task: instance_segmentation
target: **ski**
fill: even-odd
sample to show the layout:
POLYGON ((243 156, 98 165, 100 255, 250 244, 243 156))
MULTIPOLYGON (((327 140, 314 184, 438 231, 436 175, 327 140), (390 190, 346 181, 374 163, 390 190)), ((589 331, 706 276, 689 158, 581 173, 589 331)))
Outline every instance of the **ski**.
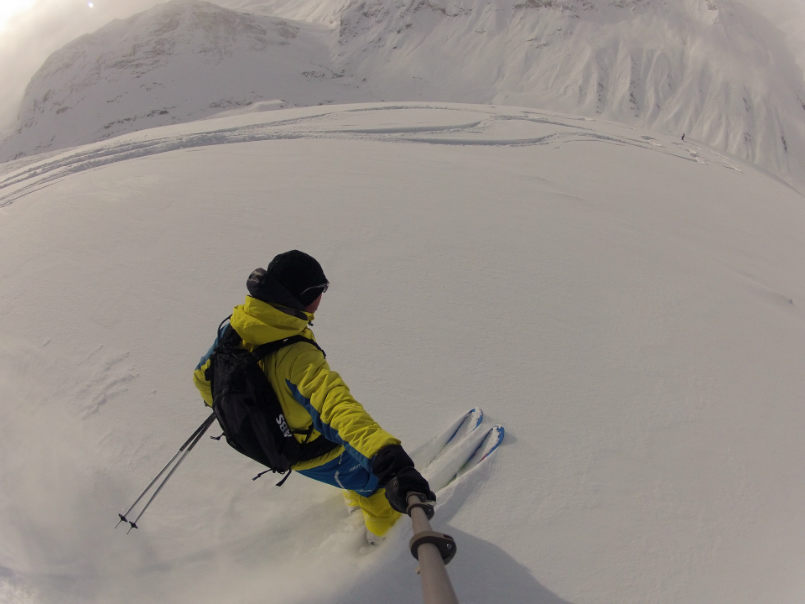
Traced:
POLYGON ((443 430, 411 453, 416 466, 428 481, 432 489, 437 492, 485 461, 500 445, 506 432, 501 424, 489 426, 483 424, 484 414, 481 408, 472 408, 460 415, 443 430))
POLYGON ((475 429, 452 441, 450 446, 444 448, 439 455, 430 463, 421 470, 435 492, 443 488, 485 461, 500 444, 505 432, 502 425, 497 424, 487 429, 475 429))
POLYGON ((505 434, 505 430, 502 424, 495 424, 487 430, 481 440, 453 477, 452 480, 454 480, 482 462, 486 459, 500 446, 505 434))
POLYGON ((435 461, 449 449, 477 429, 483 420, 484 415, 481 408, 472 408, 464 413, 450 424, 447 428, 413 452, 412 457, 417 467, 427 467, 435 461))

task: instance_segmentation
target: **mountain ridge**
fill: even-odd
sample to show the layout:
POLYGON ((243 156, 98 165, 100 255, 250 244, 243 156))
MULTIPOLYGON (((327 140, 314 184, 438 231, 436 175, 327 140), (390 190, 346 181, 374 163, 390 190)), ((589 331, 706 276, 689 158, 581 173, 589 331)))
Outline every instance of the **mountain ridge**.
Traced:
POLYGON ((515 105, 588 115, 690 137, 751 162, 803 189, 805 156, 805 94, 800 70, 790 52, 774 37, 775 29, 751 10, 727 0, 614 0, 598 4, 585 0, 460 0, 416 0, 394 5, 378 0, 332 4, 333 25, 296 21, 230 9, 197 0, 173 0, 76 40, 51 56, 28 85, 16 132, 0 145, 0 160, 98 140, 133 130, 202 118, 221 111, 268 100, 282 100, 278 106, 390 100, 425 100, 515 105), (109 78, 88 77, 105 71, 109 78))
MULTIPOLYGON (((51 55, 31 81, 25 95, 16 131, 0 148, 13 157, 92 142, 136 130, 198 119, 229 109, 272 98, 274 90, 284 92, 291 104, 304 104, 307 97, 297 99, 288 87, 305 87, 330 76, 325 66, 328 54, 317 34, 320 28, 273 17, 249 15, 197 0, 174 0, 123 20, 116 20, 96 32, 82 36, 51 55), (243 82, 238 71, 249 73, 256 82, 243 82)), ((307 96, 325 95, 317 90, 307 96)))

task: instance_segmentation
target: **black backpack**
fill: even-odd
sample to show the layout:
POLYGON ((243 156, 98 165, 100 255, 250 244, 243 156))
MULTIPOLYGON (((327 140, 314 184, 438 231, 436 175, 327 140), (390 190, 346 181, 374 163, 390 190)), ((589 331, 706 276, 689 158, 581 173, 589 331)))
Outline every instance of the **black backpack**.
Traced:
POLYGON ((290 430, 277 396, 258 362, 271 353, 296 342, 307 342, 321 350, 316 342, 299 335, 260 345, 252 353, 242 347, 240 335, 225 320, 219 328, 218 342, 211 356, 211 361, 205 375, 210 382, 213 402, 212 408, 228 444, 239 452, 268 467, 270 471, 287 474, 277 485, 283 484, 295 463, 320 456, 338 446, 322 436, 308 443, 313 427, 306 431, 290 430), (293 433, 307 434, 304 441, 299 444, 293 433))

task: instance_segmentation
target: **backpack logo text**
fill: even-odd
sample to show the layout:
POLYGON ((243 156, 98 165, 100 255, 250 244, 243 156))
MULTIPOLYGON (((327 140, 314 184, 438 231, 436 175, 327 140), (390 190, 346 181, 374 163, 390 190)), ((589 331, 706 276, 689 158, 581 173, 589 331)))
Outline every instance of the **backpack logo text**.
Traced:
POLYGON ((291 431, 288 425, 284 416, 280 415, 280 416, 276 417, 276 422, 284 436, 288 438, 292 437, 291 431))

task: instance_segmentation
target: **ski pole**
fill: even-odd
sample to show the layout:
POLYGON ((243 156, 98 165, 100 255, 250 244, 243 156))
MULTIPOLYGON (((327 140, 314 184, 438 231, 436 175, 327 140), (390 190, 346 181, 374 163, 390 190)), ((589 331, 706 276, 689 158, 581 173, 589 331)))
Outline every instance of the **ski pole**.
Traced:
POLYGON ((433 517, 433 504, 425 500, 425 494, 409 493, 407 499, 408 506, 407 513, 411 518, 414 533, 410 541, 411 554, 420 562, 418 571, 421 576, 424 602, 428 604, 459 604, 446 570, 445 566, 453 558, 456 552, 456 545, 454 539, 448 535, 433 531, 429 523, 429 518, 433 517))
POLYGON ((162 475, 173 463, 181 453, 197 435, 199 430, 198 428, 182 446, 179 450, 153 479, 124 514, 118 514, 119 518, 117 526, 122 522, 129 522, 127 517, 139 502, 153 486, 162 475))
POLYGON ((119 520, 116 527, 122 522, 126 522, 130 524, 129 532, 134 528, 138 528, 137 523, 151 503, 181 463, 185 457, 197 443, 215 419, 215 415, 213 412, 190 436, 171 459, 153 479, 124 514, 118 514, 119 520), (156 483, 165 472, 176 460, 176 462, 146 504, 133 521, 129 520, 128 517, 137 505, 156 483))

